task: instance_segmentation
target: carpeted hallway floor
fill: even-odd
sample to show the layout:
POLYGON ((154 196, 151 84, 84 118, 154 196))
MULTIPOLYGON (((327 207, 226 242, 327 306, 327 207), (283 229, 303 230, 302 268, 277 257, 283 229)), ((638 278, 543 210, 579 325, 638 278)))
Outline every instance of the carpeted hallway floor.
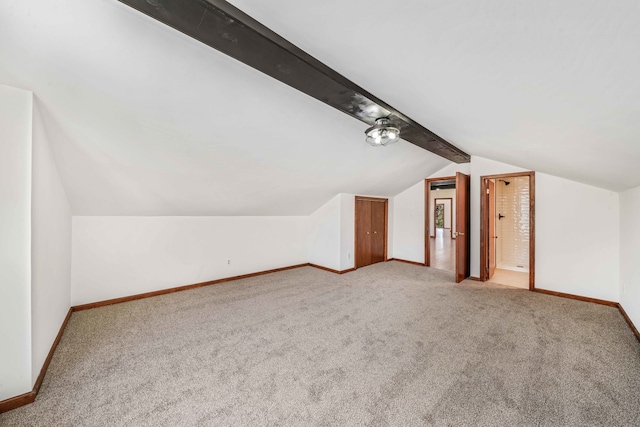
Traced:
POLYGON ((100 426, 265 425, 408 426, 412 425, 465 426, 640 426, 640 346, 617 309, 489 284, 470 282, 452 285, 452 273, 389 261, 341 276, 307 267, 96 309, 74 313, 54 357, 36 403, 1 415, 0 426, 100 426))

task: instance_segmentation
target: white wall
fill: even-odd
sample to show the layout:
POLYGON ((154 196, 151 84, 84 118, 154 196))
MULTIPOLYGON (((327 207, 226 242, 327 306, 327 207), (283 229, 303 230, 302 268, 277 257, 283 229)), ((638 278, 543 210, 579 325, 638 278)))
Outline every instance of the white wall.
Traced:
POLYGON ((387 254, 387 259, 395 258, 395 254, 393 244, 395 237, 395 202, 394 198, 388 198, 388 231, 387 254))
POLYGON ((424 263, 425 255, 424 251, 425 239, 425 193, 424 180, 421 181, 399 194, 393 198, 393 224, 394 234, 392 242, 389 246, 393 248, 393 258, 411 261, 420 263, 424 263))
POLYGON ((456 175, 457 171, 467 175, 471 174, 471 163, 467 163, 459 164, 452 163, 440 170, 427 177, 428 178, 452 177, 456 175))
POLYGON ((620 293, 621 291, 620 303, 634 324, 636 329, 640 330, 640 217, 640 187, 638 187, 620 194, 620 211, 621 215, 620 230, 620 265, 621 280, 620 293))
POLYGON ((342 199, 340 193, 313 213, 309 218, 308 257, 308 262, 314 264, 336 270, 341 270, 342 258, 341 240, 342 224, 341 217, 342 199))
MULTIPOLYGON (((354 266, 354 194, 338 194, 309 217, 93 217, 73 216, 72 251, 71 305, 75 305, 115 298, 309 262, 336 270, 346 270, 354 266), (227 265, 227 259, 231 259, 231 265, 227 265)), ((389 204, 389 243, 393 238, 393 203, 389 204)), ((389 244, 388 257, 394 253, 389 244)))
POLYGON ((355 250, 355 195, 342 193, 340 195, 340 270, 347 270, 355 267, 355 260, 354 256, 355 250))
POLYGON ((456 207, 456 193, 455 189, 449 189, 445 190, 434 190, 430 191, 429 215, 430 217, 430 236, 435 236, 435 222, 434 211, 435 199, 440 198, 451 198, 452 206, 448 207, 451 213, 445 211, 445 228, 451 228, 452 233, 456 231, 455 217, 456 207))
MULTIPOLYGON (((536 287, 590 297, 615 301, 619 300, 619 217, 618 197, 616 193, 587 185, 536 172, 536 287)), ((395 197, 396 235, 394 242, 395 257, 422 262, 424 255, 424 243, 419 237, 424 235, 423 206, 424 195, 416 187, 422 185, 422 181, 395 197)), ((429 178, 452 176, 458 171, 470 175, 471 249, 471 275, 478 277, 480 270, 480 176, 519 172, 524 169, 472 155, 471 163, 459 165, 451 164, 429 178)))
POLYGON ((30 391, 32 387, 31 362, 31 297, 30 293, 31 273, 31 176, 32 93, 26 91, 0 85, 0 401, 30 391))
POLYGON ((120 297, 294 265, 307 263, 307 235, 308 217, 89 217, 73 216, 71 304, 75 305, 120 297))
POLYGON ((33 138, 32 208, 31 212, 32 230, 31 267, 32 359, 32 381, 35 382, 70 307, 71 279, 71 210, 56 165, 36 99, 33 110, 33 138))
POLYGON ((540 173, 536 173, 536 288, 545 289, 619 302, 619 272, 620 230, 619 197, 617 193, 540 173))

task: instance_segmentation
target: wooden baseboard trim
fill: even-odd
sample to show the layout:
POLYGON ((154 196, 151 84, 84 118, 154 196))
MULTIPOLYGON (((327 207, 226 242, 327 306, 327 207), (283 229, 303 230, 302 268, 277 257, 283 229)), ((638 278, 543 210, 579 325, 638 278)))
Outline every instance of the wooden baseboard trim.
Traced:
POLYGON ((37 394, 33 391, 26 393, 1 401, 0 402, 0 414, 30 404, 34 402, 37 394))
POLYGON ((326 267, 311 263, 308 264, 308 265, 315 268, 330 272, 336 274, 344 274, 350 272, 357 270, 354 268, 343 270, 337 270, 326 267))
POLYGON ((41 369, 41 370, 32 390, 32 391, 15 397, 0 401, 0 414, 34 402, 41 387, 45 376, 53 356, 74 309, 70 308, 64 320, 41 369))
POLYGON ((68 312, 55 339, 44 363, 34 386, 33 392, 38 393, 43 381, 56 349, 58 345, 70 319, 73 312, 73 308, 69 308, 68 312))
POLYGON ((588 302, 609 306, 614 307, 618 307, 618 303, 610 301, 587 297, 570 294, 559 292, 536 288, 532 290, 539 293, 561 297, 566 298, 588 302))
POLYGON ((417 262, 401 259, 395 258, 391 258, 387 261, 395 261, 409 264, 421 266, 426 266, 426 264, 424 263, 417 262))
POLYGON ((636 337, 639 342, 640 342, 640 334, 638 330, 633 323, 622 306, 621 304, 617 304, 619 310, 623 317, 626 321, 636 337))
POLYGON ((310 265, 306 263, 291 266, 273 269, 259 272, 236 276, 199 283, 150 292, 112 299, 79 305, 73 307, 73 311, 80 311, 100 307, 127 302, 156 296, 193 289, 247 278, 293 269, 307 266, 310 265))
POLYGON ((341 274, 339 270, 337 270, 322 266, 310 263, 309 262, 309 266, 326 271, 336 274, 341 274))
POLYGON ((481 282, 483 281, 478 277, 472 276, 471 276, 467 278, 469 279, 468 280, 476 281, 481 282))

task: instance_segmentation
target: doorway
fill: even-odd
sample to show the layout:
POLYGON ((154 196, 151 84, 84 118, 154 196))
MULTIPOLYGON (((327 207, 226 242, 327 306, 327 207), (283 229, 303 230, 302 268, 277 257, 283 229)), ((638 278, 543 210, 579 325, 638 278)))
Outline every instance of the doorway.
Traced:
POLYGON ((388 199, 355 196, 355 268, 362 267, 387 260, 388 209, 388 199))
POLYGON ((459 173, 455 176, 425 179, 425 243, 425 265, 455 272, 457 283, 469 276, 470 269, 469 256, 469 176, 459 173))
MULTIPOLYGON (((434 220, 433 229, 437 232, 436 235, 441 234, 447 234, 452 238, 452 230, 453 212, 454 206, 453 197, 438 197, 434 199, 434 220)), ((452 195, 455 196, 455 190, 452 195)))
POLYGON ((497 283, 531 290, 535 289, 535 172, 525 172, 481 177, 481 210, 481 264, 480 279, 497 283))
POLYGON ((453 235, 452 219, 455 206, 453 202, 455 195, 455 181, 448 186, 453 186, 453 188, 445 188, 448 181, 441 181, 437 184, 432 183, 431 192, 431 198, 433 207, 433 211, 431 214, 429 231, 430 261, 430 266, 436 268, 452 271, 455 271, 455 239, 453 235), (441 195, 453 197, 436 197, 441 195))

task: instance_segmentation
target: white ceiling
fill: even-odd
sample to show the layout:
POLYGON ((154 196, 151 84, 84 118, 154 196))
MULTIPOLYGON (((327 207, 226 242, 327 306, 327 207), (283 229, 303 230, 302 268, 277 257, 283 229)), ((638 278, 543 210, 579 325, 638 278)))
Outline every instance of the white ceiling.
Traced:
POLYGON ((321 2, 290 0, 230 0, 233 4, 331 67, 468 153, 616 190, 640 186, 640 2, 632 0, 603 1, 599 0, 397 0, 392 2, 376 0, 325 0, 321 2), (392 55, 393 61, 384 59, 384 53, 392 55))
MULTIPOLYGON (((368 147, 363 140, 365 125, 113 0, 32 0, 21 2, 2 0, 0 4, 0 82, 33 91, 43 114, 74 215, 307 215, 339 192, 392 196, 450 163, 406 142, 383 148, 368 147)), ((449 1, 326 0, 322 2, 232 0, 235 5, 369 91, 469 153, 616 190, 640 185, 640 82, 640 59, 636 46, 640 38, 640 3, 633 1, 449 1), (382 52, 391 52, 394 61, 382 59, 382 52)))

